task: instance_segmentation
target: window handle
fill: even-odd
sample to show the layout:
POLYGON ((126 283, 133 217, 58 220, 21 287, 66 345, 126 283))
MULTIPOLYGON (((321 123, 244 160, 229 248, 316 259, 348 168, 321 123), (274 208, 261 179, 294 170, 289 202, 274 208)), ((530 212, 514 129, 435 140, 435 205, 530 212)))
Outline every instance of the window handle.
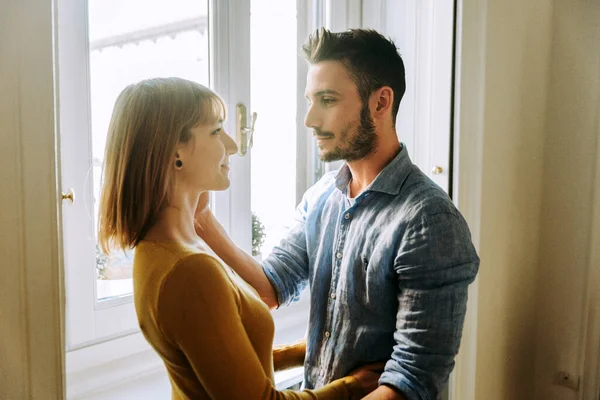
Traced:
POLYGON ((237 128, 236 126, 237 133, 236 137, 238 148, 238 154, 241 156, 245 156, 248 150, 253 147, 253 137, 256 119, 257 119, 257 112, 252 113, 249 126, 248 127, 247 114, 247 108, 244 104, 240 103, 236 105, 237 128))

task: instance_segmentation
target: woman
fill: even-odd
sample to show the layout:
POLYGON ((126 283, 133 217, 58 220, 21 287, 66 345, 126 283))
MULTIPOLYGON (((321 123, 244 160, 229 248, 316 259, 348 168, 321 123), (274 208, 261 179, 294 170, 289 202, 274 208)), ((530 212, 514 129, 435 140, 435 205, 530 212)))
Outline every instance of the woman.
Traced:
MULTIPOLYGON (((125 88, 116 101, 108 133, 99 217, 99 241, 103 250, 135 248, 133 279, 135 305, 140 327, 147 340, 164 360, 172 385, 172 398, 177 399, 313 399, 359 398, 372 388, 377 375, 363 371, 335 381, 320 389, 300 392, 276 391, 273 382, 273 359, 272 346, 274 327, 270 311, 253 289, 219 261, 195 233, 194 214, 201 196, 211 190, 226 190, 229 186, 229 157, 237 152, 237 145, 222 129, 226 106, 216 94, 204 86, 178 78, 162 78, 143 81, 125 88)), ((285 354, 279 352, 280 364, 286 365, 285 354)))

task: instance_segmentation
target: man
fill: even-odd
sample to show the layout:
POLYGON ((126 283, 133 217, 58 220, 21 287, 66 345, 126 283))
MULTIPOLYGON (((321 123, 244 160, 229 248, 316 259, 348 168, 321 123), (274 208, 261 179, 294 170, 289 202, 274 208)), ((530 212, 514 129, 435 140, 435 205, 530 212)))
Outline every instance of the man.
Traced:
POLYGON ((304 361, 306 388, 318 387, 366 364, 385 361, 378 388, 366 398, 421 400, 435 399, 446 383, 459 347, 467 300, 467 287, 475 279, 479 263, 466 222, 445 193, 413 165, 395 130, 395 120, 405 87, 403 62, 394 44, 373 30, 354 30, 338 33, 321 30, 310 37, 303 49, 310 66, 305 94, 310 104, 305 123, 314 132, 322 161, 342 160, 346 162, 339 171, 327 174, 306 192, 297 209, 296 225, 261 266, 234 245, 212 215, 200 205, 197 215, 200 225, 198 232, 221 258, 253 286, 270 307, 281 307, 297 299, 306 285, 310 285, 311 311, 306 342, 286 348, 285 364, 304 361))

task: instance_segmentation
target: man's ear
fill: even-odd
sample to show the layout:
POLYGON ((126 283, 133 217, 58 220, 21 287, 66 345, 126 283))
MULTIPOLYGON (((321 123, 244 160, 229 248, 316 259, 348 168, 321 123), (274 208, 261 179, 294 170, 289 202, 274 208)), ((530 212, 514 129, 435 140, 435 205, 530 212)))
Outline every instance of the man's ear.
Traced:
POLYGON ((372 104, 372 113, 375 118, 380 118, 386 115, 391 112, 393 104, 394 96, 393 90, 388 86, 383 86, 372 94, 371 98, 372 104))

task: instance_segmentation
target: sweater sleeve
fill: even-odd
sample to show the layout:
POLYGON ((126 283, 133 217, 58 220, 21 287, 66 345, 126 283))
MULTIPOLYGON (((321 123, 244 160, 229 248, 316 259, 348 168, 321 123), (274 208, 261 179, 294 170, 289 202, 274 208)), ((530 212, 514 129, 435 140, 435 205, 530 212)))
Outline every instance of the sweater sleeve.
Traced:
POLYGON ((306 339, 303 339, 293 344, 289 344, 274 346, 273 351, 274 371, 279 371, 302 366, 304 362, 306 351, 306 339))
POLYGON ((352 377, 346 377, 335 381, 318 390, 292 391, 277 391, 273 383, 264 371, 259 359, 247 335, 240 316, 238 294, 223 267, 215 258, 205 254, 196 254, 187 257, 178 262, 163 283, 159 300, 158 322, 164 335, 179 347, 188 360, 197 378, 212 399, 263 399, 268 400, 301 399, 347 399, 360 398, 362 391, 357 380, 352 377))

